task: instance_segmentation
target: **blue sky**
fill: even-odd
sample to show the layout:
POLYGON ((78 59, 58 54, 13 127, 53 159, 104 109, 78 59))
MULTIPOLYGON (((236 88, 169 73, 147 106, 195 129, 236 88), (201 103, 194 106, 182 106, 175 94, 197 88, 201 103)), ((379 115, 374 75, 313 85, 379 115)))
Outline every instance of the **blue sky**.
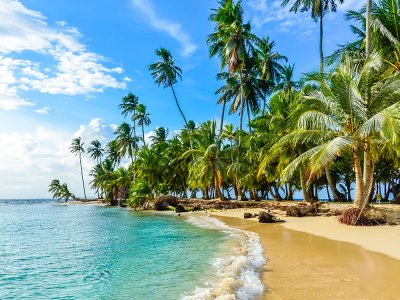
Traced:
MULTIPOLYGON (((205 40, 214 27, 208 20, 210 9, 218 7, 215 0, 190 1, 178 0, 118 0, 110 1, 88 0, 54 0, 50 1, 24 0, 0 0, 0 120, 0 198, 49 197, 47 187, 53 177, 67 182, 73 192, 80 196, 80 188, 78 160, 68 152, 68 147, 73 137, 82 136, 86 146, 94 139, 98 139, 104 143, 112 137, 113 128, 123 121, 117 107, 122 97, 132 90, 146 106, 153 124, 146 131, 148 137, 157 126, 167 126, 171 132, 182 127, 183 122, 175 105, 170 91, 157 87, 147 69, 148 65, 156 60, 155 51, 160 46, 168 48, 183 71, 183 81, 176 84, 176 91, 186 116, 198 123, 212 118, 220 120, 220 108, 216 104, 215 90, 221 85, 214 78, 220 67, 218 59, 209 59, 205 40)), ((260 36, 269 36, 276 41, 276 50, 288 57, 290 63, 295 63, 297 76, 318 67, 318 24, 311 20, 308 13, 293 14, 280 6, 281 1, 269 0, 243 0, 246 18, 251 21, 255 33, 260 36)), ((336 45, 353 39, 348 22, 344 21, 343 12, 347 9, 358 9, 364 1, 346 0, 337 13, 328 15, 325 24, 325 54, 330 54, 336 45)), ((89 157, 84 157, 84 169, 87 174, 93 164, 89 157)), ((230 116, 227 121, 236 122, 237 116, 230 116)))

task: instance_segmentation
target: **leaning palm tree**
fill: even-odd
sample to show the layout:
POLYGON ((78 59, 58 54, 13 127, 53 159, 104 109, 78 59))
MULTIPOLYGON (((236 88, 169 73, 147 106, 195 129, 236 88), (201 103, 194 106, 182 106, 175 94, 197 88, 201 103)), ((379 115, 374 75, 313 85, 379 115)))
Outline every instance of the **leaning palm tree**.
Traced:
MULTIPOLYGON (((323 17, 327 12, 331 11, 335 12, 337 8, 338 3, 342 4, 345 0, 295 0, 290 10, 296 13, 299 11, 301 12, 310 11, 311 9, 311 16, 313 20, 317 22, 319 19, 320 31, 319 43, 320 61, 320 73, 324 73, 324 65, 323 42, 323 17)), ((282 6, 288 5, 291 0, 285 0, 282 2, 282 6)))
POLYGON ((353 168, 355 175, 356 191, 354 203, 356 207, 362 207, 366 205, 371 197, 374 179, 374 162, 384 155, 384 149, 398 149, 400 141, 400 134, 398 130, 400 126, 400 96, 398 92, 400 88, 400 74, 391 75, 382 80, 385 69, 381 59, 378 54, 371 54, 363 65, 356 62, 349 57, 343 58, 337 68, 326 80, 318 74, 309 75, 310 82, 319 84, 320 90, 309 91, 303 100, 303 104, 294 115, 294 120, 297 120, 297 130, 282 138, 278 143, 278 148, 289 144, 299 146, 312 142, 316 145, 302 154, 290 163, 282 173, 284 179, 289 179, 297 168, 307 163, 311 175, 320 175, 325 166, 332 164, 336 158, 348 152, 351 156, 353 168), (362 168, 360 154, 364 154, 362 168), (365 95, 371 91, 369 97, 365 95))
POLYGON ((188 125, 187 120, 180 106, 173 86, 177 81, 178 79, 182 79, 182 71, 179 67, 175 65, 175 62, 171 54, 167 49, 163 48, 156 49, 156 55, 161 59, 157 62, 149 65, 148 68, 151 72, 152 75, 155 80, 155 82, 158 86, 162 85, 164 89, 165 88, 171 88, 177 106, 181 115, 184 120, 186 126, 188 125))
POLYGON ((83 147, 84 143, 82 142, 81 137, 80 137, 73 139, 70 147, 70 151, 76 155, 79 155, 79 160, 81 172, 82 186, 83 186, 84 196, 86 200, 86 194, 84 181, 83 174, 81 157, 82 153, 85 153, 85 151, 83 147))
POLYGON ((101 159, 104 154, 104 148, 103 150, 101 143, 97 140, 95 140, 91 142, 91 148, 90 146, 87 150, 87 153, 89 153, 91 158, 95 160, 96 160, 97 164, 101 164, 101 159))
POLYGON ((149 116, 150 114, 146 112, 146 106, 142 104, 139 104, 137 107, 137 111, 135 115, 133 115, 132 120, 137 121, 138 121, 138 125, 142 127, 142 135, 143 145, 146 146, 145 140, 144 127, 145 125, 148 126, 152 123, 151 122, 149 116))

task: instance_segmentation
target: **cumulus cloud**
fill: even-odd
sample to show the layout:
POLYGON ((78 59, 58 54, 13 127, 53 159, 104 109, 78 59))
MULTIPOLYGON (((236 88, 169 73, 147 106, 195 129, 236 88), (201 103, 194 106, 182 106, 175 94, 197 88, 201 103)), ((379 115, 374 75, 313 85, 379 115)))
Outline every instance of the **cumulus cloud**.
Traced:
MULTIPOLYGON (((78 196, 83 196, 80 176, 79 159, 73 154, 71 154, 69 149, 71 142, 74 137, 81 136, 83 140, 85 151, 89 146, 90 142, 97 139, 104 143, 112 137, 112 129, 100 117, 92 120, 87 124, 82 125, 75 132, 57 131, 44 127, 38 127, 27 133, 0 133, 0 165, 2 166, 0 172, 0 194, 2 198, 50 197, 48 191, 48 186, 52 179, 57 179, 68 184, 70 190, 78 196)), ((90 178, 88 175, 91 169, 94 165, 94 161, 85 153, 82 158, 84 177, 87 189, 89 195, 94 195, 94 191, 89 191, 89 184, 90 178)))
POLYGON ((40 114, 48 114, 48 112, 50 109, 50 107, 43 107, 34 111, 37 113, 40 114))
POLYGON ((198 47, 192 42, 189 34, 182 29, 182 25, 176 22, 170 21, 162 18, 161 16, 157 15, 156 11, 148 0, 130 0, 136 10, 143 15, 153 28, 166 33, 171 37, 180 43, 183 47, 182 55, 189 57, 198 47))
POLYGON ((0 108, 7 109, 13 109, 23 106, 33 105, 30 101, 24 100, 23 93, 32 90, 50 94, 76 95, 101 92, 106 88, 125 88, 127 82, 131 79, 121 74, 125 71, 119 67, 110 67, 105 65, 106 61, 101 55, 87 50, 85 46, 80 41, 81 35, 76 28, 68 27, 64 20, 53 24, 48 24, 45 16, 26 7, 17 0, 0 0, 0 54, 0 74, 0 108), (36 53, 35 61, 26 58, 30 53, 36 53))
MULTIPOLYGON (((290 33, 294 35, 300 35, 302 36, 311 34, 316 22, 312 20, 307 12, 294 14, 295 13, 289 11, 291 6, 292 1, 285 7, 281 7, 282 0, 249 0, 247 4, 249 8, 250 18, 255 26, 260 29, 267 25, 274 30, 285 33, 290 33)), ((354 10, 360 8, 365 2, 357 0, 346 0, 343 5, 338 5, 338 12, 343 12, 350 9, 354 10)))

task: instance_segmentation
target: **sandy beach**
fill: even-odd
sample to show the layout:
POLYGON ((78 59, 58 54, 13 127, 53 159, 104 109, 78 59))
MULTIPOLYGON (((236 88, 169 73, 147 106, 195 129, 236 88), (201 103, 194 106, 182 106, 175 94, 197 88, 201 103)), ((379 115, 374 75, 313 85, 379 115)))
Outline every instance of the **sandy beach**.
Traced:
POLYGON ((233 227, 258 233, 263 246, 267 262, 260 272, 266 288, 265 299, 397 299, 400 292, 400 287, 397 283, 400 278, 400 227, 392 226, 362 227, 351 227, 338 223, 336 217, 311 217, 297 218, 281 217, 287 222, 274 224, 264 224, 258 223, 257 219, 243 219, 243 212, 258 213, 261 209, 237 209, 233 210, 214 211, 210 214, 233 227))

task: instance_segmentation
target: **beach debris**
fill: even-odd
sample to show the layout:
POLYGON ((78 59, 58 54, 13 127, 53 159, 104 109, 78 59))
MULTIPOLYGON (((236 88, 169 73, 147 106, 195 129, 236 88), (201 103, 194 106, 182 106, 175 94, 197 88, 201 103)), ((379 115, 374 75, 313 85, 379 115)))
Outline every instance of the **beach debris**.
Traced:
POLYGON ((361 209, 361 208, 350 207, 350 208, 345 209, 339 217, 339 222, 345 224, 355 226, 371 226, 382 225, 386 223, 386 218, 382 211, 372 208, 361 209))
POLYGON ((284 220, 279 219, 273 215, 269 213, 264 211, 260 211, 259 216, 259 222, 262 223, 269 223, 284 222, 284 220))
POLYGON ((164 195, 159 197, 158 198, 154 203, 154 209, 158 211, 169 210, 170 210, 170 207, 176 207, 178 204, 178 199, 174 196, 168 195, 164 195))
POLYGON ((288 206, 286 209, 286 216, 301 217, 309 215, 316 215, 318 212, 318 206, 321 204, 317 202, 310 205, 303 203, 300 204, 296 206, 288 206))
POLYGON ((244 213, 244 217, 245 219, 248 218, 254 218, 259 215, 255 214, 254 214, 247 212, 244 213))
POLYGON ((176 209, 175 207, 175 212, 178 213, 180 213, 187 212, 186 208, 181 204, 177 204, 176 209))

